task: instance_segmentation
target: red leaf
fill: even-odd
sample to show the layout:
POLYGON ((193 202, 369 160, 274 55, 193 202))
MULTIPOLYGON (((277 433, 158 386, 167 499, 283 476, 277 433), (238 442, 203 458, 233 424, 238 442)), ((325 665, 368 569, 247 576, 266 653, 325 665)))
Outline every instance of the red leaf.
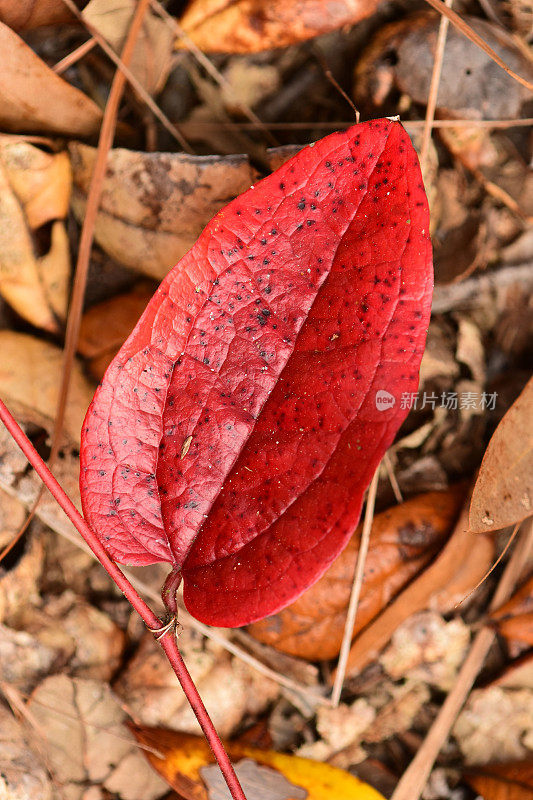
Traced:
POLYGON ((432 277, 427 203, 415 151, 399 122, 377 119, 334 134, 305 149, 223 209, 160 286, 132 334, 110 366, 88 412, 83 430, 81 492, 85 515, 114 559, 122 563, 143 564, 167 561, 182 568, 185 604, 196 617, 213 625, 243 625, 283 608, 319 577, 346 544, 358 521, 365 487, 407 413, 401 402, 401 393, 415 391, 430 312, 432 277))

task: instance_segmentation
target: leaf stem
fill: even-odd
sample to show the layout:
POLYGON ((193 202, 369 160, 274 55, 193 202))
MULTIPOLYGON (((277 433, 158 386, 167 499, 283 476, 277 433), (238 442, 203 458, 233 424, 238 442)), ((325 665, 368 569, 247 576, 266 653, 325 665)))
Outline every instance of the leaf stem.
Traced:
MULTIPOLYGON (((39 455, 2 400, 0 398, 0 419, 56 501, 73 524, 111 578, 120 589, 128 601, 150 629, 160 629, 164 624, 140 596, 118 566, 109 556, 98 538, 74 505, 39 455)), ((181 656, 173 630, 168 630, 159 641, 172 667, 195 714, 225 779, 233 800, 247 800, 227 754, 181 656)))

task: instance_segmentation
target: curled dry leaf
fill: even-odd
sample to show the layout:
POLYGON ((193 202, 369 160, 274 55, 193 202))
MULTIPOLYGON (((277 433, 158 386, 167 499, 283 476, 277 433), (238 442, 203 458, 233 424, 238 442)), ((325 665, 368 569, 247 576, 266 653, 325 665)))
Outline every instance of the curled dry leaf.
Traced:
POLYGON ((526 761, 512 762, 501 764, 491 764, 466 772, 463 777, 470 786, 485 800, 533 800, 533 760, 526 761))
MULTIPOLYGON (((381 0, 341 0, 332 4, 324 0, 297 0, 291 4, 280 0, 236 0, 192 0, 181 20, 182 28, 199 48, 207 52, 248 53, 288 46, 357 22, 372 14, 381 0)), ((186 47, 186 43, 178 40, 178 46, 186 47)))
POLYGON ((18 35, 0 21, 0 49, 2 53, 3 65, 0 75, 0 124, 3 130, 14 132, 42 131, 73 136, 88 136, 97 132, 101 122, 102 114, 97 105, 85 95, 57 75, 38 57, 18 35))
MULTIPOLYGON (((453 524, 461 505, 464 491, 460 488, 444 492, 433 492, 421 495, 376 516, 373 523, 370 548, 365 567, 365 574, 354 631, 354 636, 378 614, 415 574, 424 567, 443 543, 453 524)), ((295 602, 279 613, 251 625, 248 630, 254 637, 284 652, 311 660, 334 658, 340 649, 361 534, 360 525, 346 548, 318 582, 300 596, 295 602)))
POLYGON ((48 767, 56 782, 62 786, 65 795, 76 800, 81 800, 90 785, 100 786, 112 794, 116 793, 124 800, 154 800, 165 793, 166 787, 160 778, 150 769, 125 724, 126 712, 106 684, 94 680, 72 679, 62 675, 47 677, 33 692, 27 706, 39 726, 41 748, 45 755, 48 767))
POLYGON ((533 575, 513 596, 510 600, 491 614, 490 618, 494 622, 499 633, 509 640, 517 641, 533 647, 533 575))
MULTIPOLYGON (((300 798, 310 800, 322 800, 333 797, 337 800, 383 800, 383 796, 367 784, 344 771, 319 762, 252 747, 236 742, 226 742, 225 747, 233 762, 245 759, 255 765, 255 769, 249 766, 243 771, 236 767, 240 777, 249 777, 250 783, 243 782, 244 792, 255 800, 296 800, 300 798), (263 781, 258 785, 256 781, 258 775, 269 776, 270 787, 263 781), (260 767, 269 768, 270 773, 263 772, 260 767), (289 791, 286 786, 282 778, 289 783, 289 791), (265 788, 271 790, 263 794, 265 788)), ((139 743, 146 746, 145 755, 156 770, 184 800, 211 800, 215 797, 226 798, 227 794, 217 795, 209 791, 213 785, 213 771, 208 768, 214 762, 214 758, 205 740, 197 736, 154 728, 130 726, 139 743)))
MULTIPOLYGON (((0 351, 2 355, 0 362, 0 395, 10 407, 13 413, 46 429, 51 430, 55 415, 63 361, 63 355, 60 349, 44 341, 28 335, 2 329, 0 333, 0 351)), ((75 362, 72 370, 70 395, 65 415, 64 428, 71 442, 79 442, 80 428, 86 406, 90 400, 92 388, 82 374, 79 363, 75 362)))
POLYGON ((41 26, 69 22, 73 22, 74 18, 63 0, 0 0, 0 21, 16 31, 33 29, 41 26))
POLYGON ((191 249, 162 283, 135 329, 107 371, 87 413, 82 433, 80 486, 85 515, 111 556, 120 562, 141 565, 167 561, 184 582, 184 601, 189 611, 206 623, 231 627, 250 623, 285 607, 321 576, 347 543, 359 518, 365 488, 407 412, 396 399, 416 387, 431 305, 432 265, 427 203, 416 154, 400 123, 386 119, 368 122, 327 137, 306 148, 219 213, 191 249))
MULTIPOLYGON (((100 207, 95 226, 95 237, 100 246, 118 262, 160 280, 166 275, 170 267, 188 251, 211 218, 230 200, 248 188, 256 176, 246 156, 200 157, 181 154, 145 153, 116 149, 109 154, 107 173, 104 183, 100 207)), ((74 179, 73 208, 78 219, 82 220, 85 210, 85 203, 94 165, 96 149, 73 142, 70 146, 74 179)))
MULTIPOLYGON (((151 95, 158 93, 164 85, 171 69, 174 34, 171 27, 149 7, 143 14, 142 26, 138 35, 129 69, 151 95)), ((91 0, 84 10, 83 16, 109 43, 117 53, 121 52, 131 23, 137 0, 91 0)))
POLYGON ((469 520, 471 532, 494 531, 517 523, 533 514, 533 434, 531 423, 533 416, 533 379, 531 379, 501 421, 491 439, 485 453, 471 499, 469 520))
POLYGON ((382 613, 360 633, 353 643, 348 660, 347 675, 353 675, 360 671, 379 655, 380 651, 388 644, 394 633, 405 620, 414 613, 427 609, 431 609, 443 614, 449 612, 470 593, 490 568, 494 553, 494 543, 489 536, 472 537, 468 529, 467 511, 463 511, 455 527, 453 534, 435 561, 398 595, 382 613))
POLYGON ((71 187, 71 170, 67 153, 50 153, 12 136, 0 136, 0 293, 20 315, 36 326, 54 332, 58 329, 56 317, 63 319, 66 313, 70 268, 70 251, 64 220, 68 212, 71 187), (48 222, 53 222, 49 250, 45 255, 37 255, 32 233, 48 222))
POLYGON ((97 380, 101 380, 108 366, 122 345, 133 329, 153 294, 153 288, 149 283, 138 285, 128 293, 119 295, 92 306, 83 316, 80 329, 80 335, 78 343, 78 352, 89 360, 89 369, 91 373, 97 380))
MULTIPOLYGON (((44 557, 44 542, 41 533, 35 530, 25 537, 21 552, 15 564, 10 566, 0 565, 0 621, 11 626, 18 627, 24 608, 39 601, 38 587, 43 567, 44 557)), ((0 493, 0 533, 6 544, 12 540, 25 518, 23 507, 17 499, 7 496, 2 489, 0 493)), ((0 445, 0 459, 4 456, 0 445)))
MULTIPOLYGON (((423 12, 382 28, 376 35, 358 63, 356 70, 354 95, 359 103, 364 98, 378 108, 384 103, 393 87, 424 106, 427 102, 433 68, 440 15, 423 12)), ((521 105, 530 97, 527 89, 502 70, 491 58, 454 27, 449 26, 437 99, 437 111, 448 116, 473 119, 515 118, 520 115, 521 105)), ((465 17, 466 21, 514 71, 530 77, 533 73, 532 64, 504 29, 481 19, 465 17)))

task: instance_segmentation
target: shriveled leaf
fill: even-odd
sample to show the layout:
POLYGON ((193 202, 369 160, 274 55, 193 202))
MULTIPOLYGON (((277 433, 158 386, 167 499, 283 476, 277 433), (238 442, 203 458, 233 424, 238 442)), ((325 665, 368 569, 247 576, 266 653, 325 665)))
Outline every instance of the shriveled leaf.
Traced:
POLYGON ((0 0, 0 21, 16 31, 27 30, 42 26, 74 21, 74 17, 63 0, 0 0))
POLYGON ((2 129, 14 132, 43 131, 74 136, 87 136, 97 132, 101 122, 101 111, 92 100, 58 76, 35 54, 21 38, 4 23, 0 22, 0 51, 2 52, 3 64, 0 74, 0 124, 2 129))
MULTIPOLYGON (((423 568, 443 543, 452 526, 462 501, 462 490, 443 492, 432 492, 410 500, 376 516, 373 523, 371 544, 365 567, 365 574, 354 631, 354 636, 378 614, 415 574, 423 568)), ((254 637, 284 652, 311 660, 335 658, 340 649, 359 546, 361 531, 360 526, 340 556, 317 582, 293 603, 278 614, 253 624, 248 630, 254 637)))
POLYGON ((186 605, 195 616, 213 625, 243 625, 280 610, 316 580, 345 546, 359 518, 364 490, 407 412, 400 402, 401 393, 415 389, 429 319, 432 278, 427 205, 416 154, 400 124, 378 119, 332 135, 305 149, 219 213, 160 287, 134 331, 109 368, 84 421, 81 455, 81 490, 85 515, 116 561, 142 565, 166 560, 182 572, 186 605))
MULTIPOLYGON (((166 81, 172 65, 172 55, 174 35, 171 27, 149 8, 145 12, 129 68, 149 93, 154 94, 161 90, 166 81)), ((83 16, 111 45, 116 52, 121 52, 136 6, 136 0, 91 0, 84 10, 83 16)))
POLYGON ((513 596, 510 600, 491 614, 491 619, 496 625, 498 632, 510 640, 520 641, 533 647, 533 575, 513 596))
MULTIPOLYGON (((28 335, 2 329, 0 333, 0 394, 11 407, 14 413, 18 413, 26 420, 49 429, 55 417, 63 359, 62 351, 58 347, 28 335)), ((92 393, 92 388, 82 374, 79 363, 75 362, 72 373, 69 400, 65 414, 64 430, 73 442, 79 441, 80 429, 85 409, 92 393)))
MULTIPOLYGON (((236 770, 242 781, 245 794, 255 800, 296 800, 300 798, 310 800, 376 800, 383 800, 383 796, 367 784, 344 771, 319 762, 252 747, 236 742, 226 742, 225 746, 231 759, 237 763, 236 770), (265 788, 274 793, 265 793, 265 788)), ((205 740, 196 736, 162 729, 131 726, 134 735, 141 744, 148 747, 144 752, 149 761, 161 776, 186 800, 227 800, 229 796, 211 768, 214 758, 205 740)))
POLYGON ((35 748, 30 747, 25 735, 27 733, 22 725, 3 703, 0 709, 0 790, 5 800, 20 800, 30 797, 34 800, 52 800, 54 793, 54 789, 41 755, 35 748))
POLYGON ((432 609, 442 614, 448 613, 472 591, 490 568, 492 564, 494 553, 493 537, 486 536, 472 537, 468 529, 467 511, 463 511, 449 540, 435 561, 398 595, 382 613, 361 632, 352 645, 349 656, 347 674, 351 675, 359 672, 379 655, 380 651, 388 644, 395 632, 409 616, 425 609, 432 609))
POLYGON ((533 415, 533 379, 531 379, 501 421, 491 439, 485 453, 474 489, 470 507, 470 527, 473 532, 494 531, 518 523, 533 513, 533 434, 531 426, 533 415))
POLYGON ((78 344, 78 352, 89 360, 89 369, 91 373, 97 380, 101 380, 108 366, 134 327, 144 310, 153 293, 152 287, 147 283, 140 284, 129 292, 104 301, 93 306, 84 314, 82 319, 78 344))
POLYGON ((66 153, 51 154, 11 136, 0 136, 0 293, 20 315, 36 326, 52 331, 58 328, 56 318, 65 318, 70 274, 70 248, 63 219, 67 216, 71 185, 70 163, 66 153), (35 230, 53 220, 49 251, 41 257, 36 251, 32 235, 35 230))
MULTIPOLYGON (((95 226, 95 237, 100 246, 118 262, 157 279, 162 279, 168 272, 170 267, 187 252, 210 219, 230 200, 248 188, 256 176, 246 156, 198 157, 182 154, 144 153, 115 148, 110 154, 100 207, 95 226)), ((85 203, 94 165, 96 149, 73 142, 70 146, 74 177, 73 208, 78 219, 82 219, 85 212, 85 203)))
MULTIPOLYGON (((358 98, 366 98, 379 107, 387 100, 388 92, 393 88, 407 95, 417 103, 426 105, 429 92, 440 17, 432 13, 422 12, 381 28, 357 64, 354 94, 358 98)), ((437 98, 437 109, 446 116, 474 119, 513 118, 520 115, 521 106, 529 97, 528 90, 507 74, 484 52, 451 25, 448 31, 437 98)), ((478 18, 464 17, 466 21, 513 70, 531 78, 533 72, 531 63, 512 38, 503 28, 478 18)))
POLYGON ((467 772, 464 776, 467 783, 485 800, 533 800, 533 760, 514 762, 502 764, 490 764, 472 771, 467 772))
MULTIPOLYGON (((298 0, 292 3, 275 0, 271 2, 264 0, 192 0, 181 20, 181 26, 197 46, 208 52, 250 53, 294 44, 357 22, 372 14, 381 0, 339 0, 335 5, 324 0, 298 0)), ((178 39, 178 46, 186 46, 178 39)))

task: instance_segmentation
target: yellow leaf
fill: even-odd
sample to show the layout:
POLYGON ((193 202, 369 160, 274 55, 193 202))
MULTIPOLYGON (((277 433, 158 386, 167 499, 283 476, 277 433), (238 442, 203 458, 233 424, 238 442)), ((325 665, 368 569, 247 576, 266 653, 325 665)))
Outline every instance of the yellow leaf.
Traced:
MULTIPOLYGON (((226 742, 225 747, 239 774, 239 762, 248 759, 263 767, 268 767, 277 772, 294 787, 294 799, 302 797, 302 788, 307 793, 306 800, 384 800, 382 795, 370 786, 343 770, 312 760, 260 749, 236 742, 226 742)), ((214 759, 208 744, 203 738, 190 734, 155 728, 131 726, 133 732, 139 742, 146 747, 145 754, 152 765, 165 780, 186 800, 208 800, 208 793, 202 776, 206 775, 203 768, 213 764, 214 759)), ((254 800, 261 800, 255 788, 254 800)), ((285 800, 293 800, 293 796, 289 793, 285 800)), ((243 779, 243 788, 246 795, 246 785, 243 779)))

